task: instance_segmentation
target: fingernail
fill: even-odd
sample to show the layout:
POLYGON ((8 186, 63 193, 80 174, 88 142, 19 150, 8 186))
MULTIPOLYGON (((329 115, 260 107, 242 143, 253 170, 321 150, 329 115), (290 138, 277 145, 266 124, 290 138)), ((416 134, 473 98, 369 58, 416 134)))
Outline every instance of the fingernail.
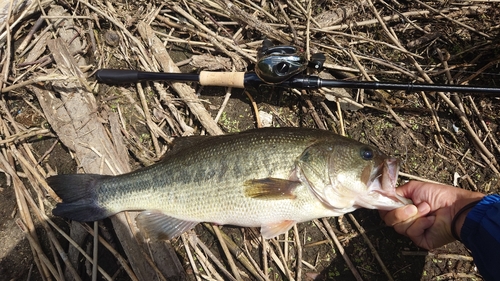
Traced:
POLYGON ((418 213, 425 215, 426 214, 430 212, 430 206, 426 203, 422 203, 417 207, 418 209, 418 213))
POLYGON ((418 212, 418 210, 416 206, 414 205, 408 205, 404 207, 404 213, 409 217, 416 215, 418 212))

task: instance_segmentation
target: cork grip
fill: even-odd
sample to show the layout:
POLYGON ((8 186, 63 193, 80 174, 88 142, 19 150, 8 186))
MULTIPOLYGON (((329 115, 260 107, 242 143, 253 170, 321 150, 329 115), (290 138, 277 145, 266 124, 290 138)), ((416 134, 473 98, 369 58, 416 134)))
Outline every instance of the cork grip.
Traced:
POLYGON ((217 72, 201 71, 199 77, 199 83, 204 86, 223 86, 237 88, 245 88, 244 81, 245 72, 217 72))

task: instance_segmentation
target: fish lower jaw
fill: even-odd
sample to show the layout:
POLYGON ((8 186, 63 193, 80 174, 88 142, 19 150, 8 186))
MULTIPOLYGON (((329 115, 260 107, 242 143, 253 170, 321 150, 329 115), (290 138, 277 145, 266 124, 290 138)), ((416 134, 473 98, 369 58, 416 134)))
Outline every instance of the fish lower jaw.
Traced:
POLYGON ((402 201, 402 199, 398 195, 394 193, 390 193, 378 190, 376 190, 360 196, 356 199, 355 203, 355 207, 360 208, 374 209, 383 210, 391 210, 399 208, 404 206, 408 204, 408 203, 402 201))
POLYGON ((380 208, 378 209, 385 210, 390 210, 405 206, 409 204, 413 204, 411 200, 399 195, 398 194, 394 192, 376 191, 378 193, 382 196, 392 201, 394 203, 389 205, 388 204, 387 208, 380 208))

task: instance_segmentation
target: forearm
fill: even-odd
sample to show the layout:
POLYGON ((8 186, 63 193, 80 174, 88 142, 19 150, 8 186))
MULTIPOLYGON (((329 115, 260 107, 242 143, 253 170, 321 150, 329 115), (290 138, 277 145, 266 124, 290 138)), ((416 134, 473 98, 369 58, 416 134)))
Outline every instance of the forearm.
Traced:
POLYGON ((485 197, 473 208, 464 217, 460 232, 460 237, 462 241, 471 251, 475 262, 480 272, 486 280, 495 280, 500 274, 500 246, 500 195, 490 195, 485 197))

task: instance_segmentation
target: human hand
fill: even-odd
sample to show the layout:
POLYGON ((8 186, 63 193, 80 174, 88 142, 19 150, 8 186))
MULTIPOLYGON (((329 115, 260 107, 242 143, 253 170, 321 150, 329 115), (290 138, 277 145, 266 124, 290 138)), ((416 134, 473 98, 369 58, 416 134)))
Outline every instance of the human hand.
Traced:
MULTIPOLYGON (((397 193, 407 198, 412 200, 414 205, 409 205, 390 211, 380 211, 381 216, 387 225, 392 226, 399 233, 407 236, 416 244, 420 247, 428 249, 433 249, 454 241, 455 239, 451 233, 451 223, 456 213, 463 207, 469 203, 481 199, 485 195, 478 192, 474 192, 447 185, 428 183, 415 181, 411 181, 397 188, 397 193)), ((456 224, 457 228, 457 233, 460 233, 461 228, 465 220, 466 214, 465 212, 458 220, 456 224)))

